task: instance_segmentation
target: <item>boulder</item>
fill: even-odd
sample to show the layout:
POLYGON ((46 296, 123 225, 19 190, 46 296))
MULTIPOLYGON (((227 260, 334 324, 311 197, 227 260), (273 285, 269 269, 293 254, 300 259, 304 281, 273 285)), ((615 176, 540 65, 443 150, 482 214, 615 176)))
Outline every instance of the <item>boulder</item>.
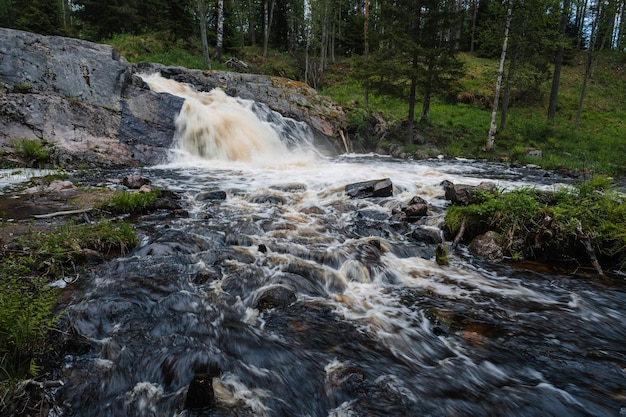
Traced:
POLYGON ((389 178, 382 179, 373 180, 349 184, 345 186, 345 193, 352 198, 386 197, 393 196, 393 184, 389 178))
POLYGON ((186 396, 184 405, 184 409, 189 410, 200 410, 210 408, 214 403, 215 396, 213 388, 211 375, 207 374, 195 374, 189 385, 186 396))
POLYGON ((498 242, 497 235, 494 231, 489 231, 484 234, 480 235, 473 239, 468 248, 473 255, 491 261, 499 261, 503 259, 503 249, 498 242))
POLYGON ((195 198, 198 201, 222 200, 226 200, 227 196, 226 192, 222 190, 216 190, 212 191, 203 191, 198 193, 195 198))
POLYGON ((277 285, 264 290, 258 299, 255 306, 258 310, 263 311, 272 310, 270 309, 285 307, 293 303, 297 300, 296 294, 292 290, 281 285, 277 285))
POLYGON ((411 232, 411 237, 420 242, 427 244, 439 244, 443 242, 443 240, 439 230, 432 228, 417 228, 411 232))
POLYGON ((445 180, 442 184, 444 189, 445 199, 456 205, 467 205, 475 203, 475 193, 478 189, 493 194, 496 192, 496 187, 495 183, 486 181, 481 183, 477 186, 462 184, 453 184, 452 182, 445 180))
POLYGON ((422 198, 418 196, 414 196, 410 201, 407 206, 402 208, 402 211, 405 213, 407 221, 411 222, 415 222, 420 218, 426 216, 428 211, 428 205, 426 201, 422 198))
POLYGON ((139 189, 143 186, 152 183, 150 179, 143 177, 139 175, 127 175, 122 180, 122 184, 130 189, 139 189))

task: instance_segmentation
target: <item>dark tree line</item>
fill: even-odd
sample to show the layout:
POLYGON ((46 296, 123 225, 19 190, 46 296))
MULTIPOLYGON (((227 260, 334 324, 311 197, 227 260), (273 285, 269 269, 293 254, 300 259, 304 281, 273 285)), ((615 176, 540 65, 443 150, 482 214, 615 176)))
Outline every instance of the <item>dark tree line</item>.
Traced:
POLYGON ((363 84, 365 104, 371 90, 404 97, 409 105, 407 142, 413 142, 413 124, 427 122, 432 97, 455 100, 456 84, 464 72, 457 52, 467 51, 491 58, 503 58, 495 110, 500 112, 499 130, 505 128, 508 106, 517 100, 528 102, 540 98, 540 85, 551 76, 552 81, 547 118, 551 122, 556 115, 561 66, 567 64, 575 49, 587 50, 587 71, 580 101, 580 110, 584 104, 586 82, 592 75, 598 52, 610 49, 626 52, 626 0, 424 0, 0 0, 0 25, 47 34, 64 35, 99 41, 121 34, 166 33, 173 39, 202 39, 206 65, 210 68, 212 58, 217 60, 245 45, 256 45, 266 54, 269 49, 282 50, 300 59, 302 80, 318 88, 328 66, 343 57, 359 57, 358 74, 363 84))

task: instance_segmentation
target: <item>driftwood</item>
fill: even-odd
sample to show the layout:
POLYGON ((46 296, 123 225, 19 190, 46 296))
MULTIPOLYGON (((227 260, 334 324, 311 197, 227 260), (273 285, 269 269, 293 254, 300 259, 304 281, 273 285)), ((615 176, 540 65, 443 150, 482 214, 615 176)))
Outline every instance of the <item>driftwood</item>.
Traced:
POLYGON ((41 389, 59 387, 64 386, 63 380, 52 380, 38 381, 31 379, 26 379, 20 383, 20 387, 24 388, 33 386, 41 389))
POLYGON ((350 152, 347 142, 347 141, 344 134, 342 129, 339 129, 339 132, 341 137, 343 141, 344 146, 347 154, 348 153, 350 152))
POLYGON ((74 210, 62 211, 50 213, 38 215, 33 215, 34 218, 39 219, 46 219, 61 216, 71 215, 75 214, 79 214, 88 212, 92 210, 92 208, 87 208, 85 209, 78 209, 74 210))
POLYGON ((588 234, 584 233, 580 221, 577 226, 576 231, 577 237, 581 243, 592 265, 600 276, 604 276, 603 271, 596 256, 591 240, 588 234))
POLYGON ((453 243, 453 247, 456 247, 458 244, 463 238, 463 236, 465 232, 466 225, 466 221, 464 218, 457 233, 454 239, 453 243))

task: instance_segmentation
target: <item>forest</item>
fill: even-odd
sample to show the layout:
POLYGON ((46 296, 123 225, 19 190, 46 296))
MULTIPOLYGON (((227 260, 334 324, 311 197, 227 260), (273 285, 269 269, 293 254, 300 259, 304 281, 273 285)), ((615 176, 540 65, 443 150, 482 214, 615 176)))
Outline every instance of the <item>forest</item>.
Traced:
MULTIPOLYGON (((491 155, 506 138, 506 159, 514 155, 527 160, 524 149, 552 147, 556 155, 578 151, 557 144, 574 138, 578 148, 593 139, 600 147, 626 154, 623 137, 624 93, 624 66, 626 62, 626 4, 625 0, 472 0, 468 1, 400 0, 140 0, 0 0, 0 26, 54 35, 61 35, 124 46, 122 40, 132 38, 135 44, 144 42, 144 52, 151 53, 150 36, 156 36, 161 42, 203 58, 195 67, 222 69, 230 58, 251 57, 243 52, 253 49, 259 60, 288 59, 290 68, 274 68, 275 74, 303 81, 340 102, 348 111, 351 137, 365 148, 381 147, 380 141, 373 137, 376 120, 389 118, 384 111, 399 100, 402 114, 396 117, 398 126, 381 144, 397 143, 410 153, 426 141, 447 147, 449 140, 436 139, 444 136, 471 137, 469 142, 457 156, 491 155), (458 115, 470 111, 469 119, 486 119, 478 131, 462 120, 437 119, 432 112, 452 105, 458 115), (603 79, 614 84, 606 87, 612 94, 596 97, 596 104, 589 106, 592 87, 603 79), (534 110, 517 110, 520 118, 532 119, 535 124, 506 129, 514 108, 534 110), (575 66, 578 79, 563 98, 562 75, 575 66), (607 109, 615 116, 607 122, 607 109), (478 80, 482 71, 487 79, 478 80)), ((624 165, 587 149, 573 160, 601 160, 601 171, 623 175, 624 165)), ((132 61, 132 52, 120 51, 132 61)), ((246 67, 251 62, 236 60, 246 67)), ((568 164, 559 159, 554 165, 568 164)))

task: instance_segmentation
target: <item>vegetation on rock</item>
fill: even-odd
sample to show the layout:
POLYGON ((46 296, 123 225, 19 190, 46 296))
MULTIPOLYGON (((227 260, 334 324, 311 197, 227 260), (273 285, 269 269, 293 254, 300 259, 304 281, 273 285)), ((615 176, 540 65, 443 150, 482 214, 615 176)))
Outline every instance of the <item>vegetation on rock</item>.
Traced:
POLYGON ((21 159, 27 167, 42 167, 47 161, 48 163, 49 155, 48 144, 42 141, 33 139, 14 139, 10 141, 10 145, 13 151, 14 155, 21 159))
POLYGON ((562 188, 552 191, 541 191, 534 188, 524 188, 508 191, 502 190, 494 194, 476 190, 476 203, 465 206, 453 205, 448 208, 445 219, 445 227, 453 236, 463 229, 463 240, 469 242, 475 237, 488 231, 495 231, 505 252, 514 259, 525 258, 554 260, 560 258, 576 259, 586 264, 597 262, 615 267, 622 270, 626 267, 626 198, 614 188, 610 179, 603 177, 597 177, 581 183, 572 188, 562 188))
POLYGON ((154 209, 155 203, 160 194, 160 190, 154 190, 147 192, 135 192, 121 191, 112 196, 112 197, 102 204, 102 209, 115 214, 139 214, 147 212, 154 209))

